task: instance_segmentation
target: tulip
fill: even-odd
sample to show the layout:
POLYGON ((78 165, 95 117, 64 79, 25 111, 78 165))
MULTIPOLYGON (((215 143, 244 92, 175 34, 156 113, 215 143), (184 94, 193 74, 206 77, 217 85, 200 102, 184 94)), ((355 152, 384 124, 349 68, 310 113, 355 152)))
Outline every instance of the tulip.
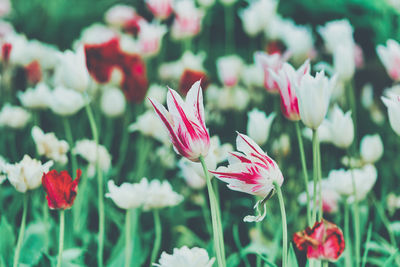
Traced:
POLYGON ((396 95, 392 94, 388 97, 382 97, 382 100, 388 109, 388 113, 389 119, 390 124, 395 133, 400 136, 400 95, 396 95))
POLYGON ((27 124, 31 117, 31 114, 23 108, 18 106, 13 106, 7 103, 3 107, 0 112, 0 127, 8 127, 14 129, 19 129, 24 128, 27 124))
POLYGON ((300 120, 299 108, 298 101, 297 93, 295 89, 304 76, 308 75, 310 68, 309 61, 307 61, 296 71, 289 63, 284 63, 283 66, 277 73, 271 70, 270 69, 270 73, 277 84, 279 89, 281 100, 281 107, 283 115, 288 119, 292 121, 296 121, 300 120))
POLYGON ((187 95, 188 91, 192 84, 199 80, 201 80, 201 87, 204 91, 208 87, 209 81, 209 80, 205 72, 203 71, 194 70, 190 69, 185 69, 182 74, 179 81, 179 92, 184 95, 187 95))
POLYGON ((276 115, 273 111, 267 118, 266 113, 257 109, 254 109, 248 113, 247 133, 258 145, 262 146, 267 142, 269 135, 270 130, 272 123, 276 116, 276 115))
POLYGON ((154 16, 156 18, 160 20, 164 20, 168 18, 171 14, 173 10, 172 9, 173 0, 146 0, 146 5, 151 12, 154 16))
POLYGON ((119 117, 123 115, 126 109, 126 101, 123 93, 117 88, 107 88, 103 93, 101 97, 100 106, 103 113, 108 117, 112 118, 119 117))
POLYGON ((167 28, 165 25, 161 25, 157 23, 149 23, 144 21, 140 23, 141 30, 138 36, 138 44, 140 52, 143 57, 151 57, 156 55, 159 53, 163 36, 167 33, 167 28))
POLYGON ((235 55, 230 55, 232 56, 227 56, 218 58, 216 63, 217 67, 217 70, 219 79, 224 86, 231 87, 236 85, 239 81, 240 73, 242 72, 243 66, 244 65, 243 61, 240 57, 235 55))
POLYGON ((327 23, 322 28, 321 26, 317 29, 323 40, 328 51, 332 53, 341 45, 354 45, 353 32, 354 31, 352 26, 346 18, 341 20, 337 20, 331 21, 327 23))
POLYGON ((125 5, 119 4, 115 5, 108 10, 105 15, 105 21, 110 25, 117 28, 121 28, 127 32, 132 33, 130 34, 136 35, 140 32, 140 28, 139 23, 145 19, 138 15, 133 7, 125 5))
POLYGON ((215 257, 210 259, 208 254, 205 249, 196 247, 190 248, 184 246, 180 248, 174 248, 173 254, 169 254, 163 251, 159 260, 159 264, 154 264, 154 266, 165 267, 185 267, 189 266, 194 267, 212 267, 215 261, 215 257))
POLYGON ((360 143, 360 153, 362 160, 366 163, 372 163, 372 164, 376 162, 382 157, 384 150, 383 143, 381 138, 378 133, 374 135, 365 135, 362 139, 360 143))
POLYGON ((49 106, 50 97, 52 93, 52 92, 47 84, 43 83, 39 83, 33 88, 29 88, 24 92, 18 92, 17 96, 21 102, 21 103, 25 108, 32 109, 47 109, 49 106))
POLYGON ((49 106, 52 111, 56 114, 64 117, 71 116, 75 114, 84 107, 85 101, 82 94, 74 90, 59 86, 54 89, 51 93, 49 97, 49 106))
POLYGON ((315 130, 319 127, 323 120, 327 112, 330 100, 330 96, 333 88, 335 84, 336 79, 335 77, 328 79, 325 75, 323 71, 317 73, 315 77, 314 77, 309 74, 304 75, 299 84, 296 88, 296 92, 298 100, 298 105, 301 119, 304 124, 308 127, 315 130))
POLYGON ((151 110, 149 110, 144 113, 138 116, 136 122, 133 123, 128 126, 128 130, 131 132, 139 132, 142 134, 153 138, 164 144, 169 144, 170 142, 167 132, 163 129, 163 125, 156 114, 151 110))
POLYGON ((352 144, 354 137, 354 126, 353 121, 351 115, 351 111, 344 113, 336 104, 332 111, 330 119, 327 120, 327 123, 329 131, 330 141, 336 146, 342 148, 347 148, 352 144))
POLYGON ((129 183, 124 183, 119 187, 115 185, 114 181, 109 180, 108 185, 109 193, 106 194, 106 197, 111 198, 118 207, 122 209, 132 209, 137 208, 143 206, 143 205, 148 194, 148 183, 147 179, 143 179, 138 183, 133 184, 129 183))
POLYGON ((355 71, 356 66, 355 65, 355 59, 354 61, 355 53, 355 49, 354 44, 350 43, 351 44, 342 44, 337 46, 333 54, 333 60, 334 70, 337 75, 339 80, 346 82, 351 80, 353 78, 355 71))
POLYGON ((173 39, 180 40, 194 37, 196 35, 200 32, 202 19, 204 16, 204 12, 196 7, 194 1, 186 0, 176 1, 174 8, 175 18, 173 24, 172 23, 171 35, 173 39))
POLYGON ((394 40, 390 39, 386 41, 386 47, 382 45, 378 45, 376 50, 378 55, 384 66, 385 67, 388 74, 394 81, 400 81, 400 47, 399 43, 394 40))
POLYGON ((168 111, 160 104, 156 100, 150 99, 156 113, 165 127, 176 152, 192 161, 199 161, 199 156, 206 156, 208 152, 210 144, 210 137, 205 125, 205 124, 202 89, 201 90, 200 81, 196 81, 192 86, 188 92, 185 103, 176 91, 169 89, 167 100, 168 111))
POLYGON ((50 159, 54 160, 54 161, 63 165, 68 162, 68 158, 66 154, 69 150, 69 146, 67 142, 63 140, 58 140, 54 133, 44 133, 38 126, 34 126, 31 131, 31 134, 36 145, 37 153, 41 156, 43 155, 50 159))
POLYGON ((308 227, 303 231, 295 233, 293 236, 293 240, 296 246, 300 250, 307 250, 307 259, 320 259, 330 261, 336 261, 344 251, 345 245, 344 237, 342 232, 338 226, 323 219, 319 222, 316 222, 312 228, 308 227))

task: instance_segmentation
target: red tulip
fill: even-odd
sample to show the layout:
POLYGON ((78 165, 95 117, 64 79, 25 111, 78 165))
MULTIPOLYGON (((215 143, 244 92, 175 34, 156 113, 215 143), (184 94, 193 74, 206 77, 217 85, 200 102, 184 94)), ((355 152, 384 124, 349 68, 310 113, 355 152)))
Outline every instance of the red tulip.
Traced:
POLYGON ((331 261, 336 261, 340 256, 344 250, 345 246, 345 243, 342 231, 334 224, 323 219, 321 222, 316 222, 312 228, 308 227, 303 231, 295 233, 293 237, 293 241, 299 250, 307 250, 307 258, 328 260, 331 261))
POLYGON ((77 188, 80 178, 82 172, 79 168, 77 171, 77 177, 73 180, 67 171, 56 172, 56 170, 52 170, 48 172, 43 174, 42 180, 42 184, 47 194, 46 199, 47 197, 49 208, 52 209, 68 209, 72 206, 76 196, 77 192, 77 188))
POLYGON ((183 95, 187 95, 189 89, 196 81, 201 80, 201 86, 204 91, 208 87, 209 83, 208 77, 206 75, 203 71, 199 71, 188 69, 186 69, 181 76, 179 84, 179 92, 183 95))

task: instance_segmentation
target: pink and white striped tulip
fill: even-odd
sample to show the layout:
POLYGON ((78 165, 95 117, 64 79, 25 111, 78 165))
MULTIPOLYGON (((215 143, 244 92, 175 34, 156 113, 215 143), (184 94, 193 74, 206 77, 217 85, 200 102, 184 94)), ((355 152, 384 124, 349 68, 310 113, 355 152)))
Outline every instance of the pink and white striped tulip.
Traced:
POLYGON ((188 91, 185 102, 175 90, 169 89, 167 96, 167 100, 168 112, 165 107, 153 99, 149 98, 154 108, 156 113, 161 120, 167 131, 174 148, 176 152, 190 160, 195 162, 199 161, 200 156, 206 157, 209 151, 210 141, 209 133, 205 125, 203 100, 202 89, 200 85, 201 81, 196 81, 188 91))
POLYGON ((386 41, 386 47, 383 45, 378 45, 376 49, 378 55, 384 66, 385 67, 388 74, 394 81, 400 81, 400 44, 394 40, 390 39, 386 41))
POLYGON ((242 152, 230 152, 231 156, 228 158, 229 164, 227 167, 220 167, 215 171, 211 171, 217 178, 224 182, 228 183, 228 187, 232 190, 243 192, 261 197, 264 199, 257 202, 255 206, 257 210, 260 204, 264 205, 264 212, 255 216, 246 216, 243 220, 248 222, 261 221, 265 216, 265 203, 275 191, 274 182, 281 186, 284 179, 277 163, 268 156, 252 139, 245 135, 239 133, 236 140, 237 150, 242 152))
POLYGON ((393 94, 389 94, 388 97, 382 97, 382 100, 388 109, 388 113, 389 119, 390 124, 395 133, 400 136, 400 95, 393 94))
POLYGON ((278 86, 281 99, 281 109, 284 116, 288 119, 292 121, 296 121, 300 120, 300 116, 297 95, 296 97, 295 87, 297 87, 303 77, 310 72, 310 67, 309 60, 306 60, 302 66, 297 70, 294 69, 293 66, 287 63, 284 63, 281 69, 277 72, 270 70, 270 73, 278 86))
POLYGON ((277 83, 270 73, 270 69, 271 70, 277 73, 282 67, 283 63, 290 57, 290 53, 286 53, 282 54, 278 53, 269 54, 264 52, 259 51, 254 54, 254 59, 256 63, 264 70, 264 85, 267 91, 271 93, 279 93, 279 88, 277 83))
POLYGON ((172 7, 172 0, 147 0, 145 1, 148 8, 154 16, 156 18, 160 20, 164 20, 168 18, 171 14, 173 10, 172 7))

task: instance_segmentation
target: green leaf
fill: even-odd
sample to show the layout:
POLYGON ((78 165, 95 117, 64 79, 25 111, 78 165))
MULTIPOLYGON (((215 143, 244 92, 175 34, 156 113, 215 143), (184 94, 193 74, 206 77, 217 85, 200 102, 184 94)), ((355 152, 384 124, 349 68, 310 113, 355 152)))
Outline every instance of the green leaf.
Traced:
POLYGON ((40 260, 45 249, 45 233, 47 228, 44 223, 31 223, 27 228, 25 232, 24 239, 22 246, 21 253, 20 262, 26 264, 30 266, 36 265, 40 260))
POLYGON ((13 250, 15 242, 15 236, 12 229, 11 225, 8 222, 5 216, 3 216, 0 223, 0 236, 3 238, 0 238, 0 257, 5 266, 7 265, 6 263, 11 261, 12 256, 10 255, 13 255, 13 250))
POLYGON ((288 266, 293 267, 298 267, 298 264, 295 252, 293 248, 293 246, 291 242, 290 245, 288 256, 288 266))

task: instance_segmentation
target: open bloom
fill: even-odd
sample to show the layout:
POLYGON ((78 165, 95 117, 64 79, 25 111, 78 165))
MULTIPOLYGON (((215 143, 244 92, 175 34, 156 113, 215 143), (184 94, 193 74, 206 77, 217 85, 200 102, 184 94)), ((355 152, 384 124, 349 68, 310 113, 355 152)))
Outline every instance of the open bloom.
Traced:
POLYGON ((75 199, 77 193, 77 189, 81 174, 81 170, 79 168, 77 171, 77 177, 73 180, 67 171, 58 172, 54 170, 43 174, 42 180, 42 184, 45 191, 47 195, 48 205, 50 209, 68 209, 72 206, 75 199))
POLYGON ((172 0, 146 0, 145 3, 148 8, 154 16, 156 18, 160 20, 163 20, 168 18, 171 14, 173 10, 172 9, 172 0))
POLYGON ((44 83, 39 83, 33 88, 29 88, 23 92, 19 91, 17 95, 21 103, 25 108, 32 109, 47 109, 49 105, 49 99, 51 95, 51 91, 48 85, 44 83))
POLYGON ((257 221, 261 221, 265 216, 265 201, 271 196, 275 189, 274 182, 281 186, 284 179, 278 165, 252 140, 248 136, 238 133, 236 141, 237 149, 242 152, 231 152, 231 157, 228 158, 229 164, 227 167, 220 167, 215 171, 211 171, 217 178, 227 183, 230 189, 262 197, 263 201, 258 201, 255 207, 258 210, 259 203, 264 204, 264 214, 253 217, 255 216, 247 216, 243 219, 248 222, 257 221))
POLYGON ((126 109, 126 100, 123 93, 119 89, 114 87, 111 87, 106 89, 103 93, 101 97, 100 106, 102 111, 107 117, 112 118, 118 117, 123 115, 126 109))
POLYGON ((172 38, 179 40, 193 37, 199 33, 201 29, 201 24, 204 13, 203 11, 199 9, 195 6, 194 1, 186 0, 176 1, 174 8, 175 18, 172 26, 171 33, 172 38))
POLYGON ((174 247, 173 254, 167 254, 166 252, 162 252, 161 257, 158 264, 154 264, 155 266, 164 267, 185 267, 189 266, 194 267, 212 267, 215 260, 215 258, 210 259, 208 254, 206 250, 202 248, 195 247, 191 249, 185 246, 178 249, 174 247))
POLYGON ((394 81, 399 81, 400 79, 400 47, 399 43, 394 40, 390 39, 388 41, 387 39, 386 47, 382 45, 378 45, 376 50, 379 57, 385 67, 388 74, 394 81))
MULTIPOLYGON (((171 185, 168 181, 162 181, 154 179, 149 182, 146 192, 147 195, 144 201, 143 209, 147 211, 148 210, 158 209, 168 207, 176 206, 183 201, 183 196, 179 194, 174 191, 171 185)), ((143 177, 142 181, 147 179, 143 177)))
POLYGON ((31 114, 23 108, 18 106, 13 106, 7 103, 3 107, 0 112, 0 127, 8 127, 14 129, 20 129, 25 127, 31 117, 31 114))
POLYGON ((53 132, 45 134, 38 126, 33 126, 31 133, 35 143, 37 151, 39 155, 44 155, 48 158, 53 160, 63 165, 68 162, 68 158, 66 154, 69 150, 69 146, 67 142, 63 140, 58 140, 53 132))
POLYGON ((390 124, 395 133, 400 136, 400 95, 390 94, 389 98, 385 97, 382 97, 382 100, 388 109, 388 113, 389 119, 390 124))
POLYGON ((307 250, 307 258, 312 259, 319 259, 331 261, 336 261, 340 256, 344 250, 345 246, 345 243, 342 231, 338 227, 338 226, 323 219, 319 222, 316 222, 312 228, 308 227, 303 231, 295 233, 293 237, 293 241, 299 250, 307 250))
POLYGON ((271 93, 277 93, 279 92, 279 88, 277 83, 271 74, 271 71, 278 73, 280 69, 281 69, 283 64, 288 58, 290 54, 291 53, 286 53, 282 55, 280 53, 276 53, 270 54, 263 52, 257 52, 254 54, 254 58, 256 62, 259 66, 261 66, 264 71, 264 85, 267 91, 271 93))
POLYGON ((167 33, 167 27, 158 23, 149 23, 144 21, 140 23, 141 30, 138 36, 138 43, 141 56, 142 55, 145 57, 150 57, 154 56, 159 53, 161 46, 163 36, 167 33))
POLYGON ((248 113, 247 133, 258 145, 262 146, 267 142, 272 123, 276 116, 276 115, 273 111, 267 118, 266 113, 257 109, 254 109, 248 113))
POLYGON ((310 69, 310 65, 308 59, 297 71, 289 63, 284 63, 281 69, 277 73, 272 70, 270 72, 278 86, 281 100, 281 109, 284 116, 288 119, 292 121, 296 121, 300 120, 299 107, 298 103, 298 99, 296 95, 295 89, 303 78, 305 76, 309 73, 310 69))
POLYGON ((325 24, 325 26, 321 26, 317 28, 318 31, 324 41, 325 46, 329 52, 333 53, 339 46, 344 44, 349 46, 350 44, 354 45, 353 32, 353 27, 347 19, 343 19, 341 20, 337 20, 331 21, 325 24))
POLYGON ((220 80, 225 86, 229 87, 234 86, 238 83, 240 75, 242 71, 244 65, 243 61, 239 56, 235 55, 229 55, 231 56, 226 56, 218 58, 216 63, 217 67, 218 76, 220 80))
POLYGON ((105 21, 110 25, 114 27, 123 29, 125 31, 135 35, 140 31, 139 23, 145 19, 137 14, 135 9, 130 6, 118 4, 110 8, 105 14, 105 21))
POLYGON ((75 114, 84 107, 85 103, 84 98, 82 94, 72 89, 68 89, 62 86, 59 86, 54 89, 49 96, 49 106, 52 111, 56 114, 62 116, 71 116, 75 114))
POLYGON ((4 164, 3 170, 7 175, 9 181, 15 188, 18 192, 24 193, 28 190, 33 190, 40 186, 41 180, 43 173, 48 171, 53 164, 53 162, 49 161, 44 164, 42 164, 40 160, 32 159, 29 155, 25 155, 21 161, 17 163, 13 164, 4 164))
POLYGON ((296 88, 296 92, 298 100, 298 105, 301 119, 304 124, 308 127, 312 129, 317 129, 320 125, 325 117, 327 112, 330 100, 331 93, 336 81, 335 75, 332 79, 328 79, 323 71, 317 73, 315 77, 314 77, 309 74, 304 75, 299 84, 296 88))
POLYGON ((115 185, 114 181, 110 180, 108 183, 109 194, 108 192, 105 196, 111 198, 118 207, 122 209, 131 209, 140 207, 143 205, 148 194, 147 189, 148 191, 148 183, 147 179, 143 179, 138 183, 133 184, 129 183, 122 183, 119 187, 115 185))
POLYGON ((349 147, 352 143, 354 138, 354 126, 353 121, 351 115, 351 110, 345 113, 341 110, 339 106, 335 105, 330 115, 331 115, 329 119, 324 122, 327 126, 329 130, 330 140, 334 145, 340 148, 345 148, 349 147))
POLYGON ((128 130, 131 132, 139 132, 144 135, 155 139, 159 141, 164 144, 170 144, 169 138, 167 132, 164 131, 162 122, 158 118, 158 117, 153 110, 147 110, 142 114, 138 115, 136 121, 128 126, 128 130))
POLYGON ((167 131, 174 148, 177 153, 193 161, 198 161, 200 156, 207 156, 210 144, 210 137, 205 125, 203 101, 202 89, 200 85, 200 81, 193 84, 186 97, 186 102, 182 100, 182 99, 176 91, 169 89, 167 100, 168 112, 164 107, 156 101, 149 98, 157 114, 161 120, 167 131))

